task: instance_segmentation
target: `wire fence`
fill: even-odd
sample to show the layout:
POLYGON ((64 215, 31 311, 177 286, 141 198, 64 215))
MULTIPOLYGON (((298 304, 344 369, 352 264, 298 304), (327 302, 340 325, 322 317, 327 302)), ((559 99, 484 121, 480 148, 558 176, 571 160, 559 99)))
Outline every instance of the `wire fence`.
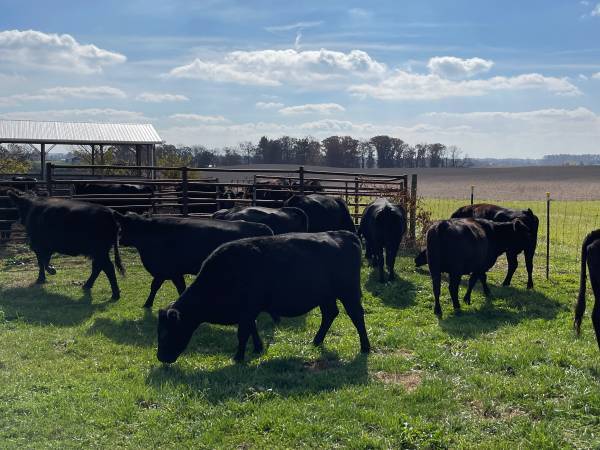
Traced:
MULTIPOLYGON (((545 272, 547 255, 549 258, 549 270, 550 276, 565 273, 578 273, 580 269, 581 247, 584 238, 590 231, 600 228, 600 200, 592 199, 553 200, 550 192, 550 201, 548 202, 545 195, 539 200, 499 200, 474 198, 474 203, 489 203, 515 209, 525 209, 530 208, 539 218, 538 244, 536 254, 536 271, 545 272), (549 241, 549 256, 546 242, 549 241)), ((421 198, 421 208, 431 213, 431 219, 436 220, 447 219, 460 207, 472 203, 468 195, 464 198, 421 198)), ((423 230, 417 230, 418 235, 423 230)))

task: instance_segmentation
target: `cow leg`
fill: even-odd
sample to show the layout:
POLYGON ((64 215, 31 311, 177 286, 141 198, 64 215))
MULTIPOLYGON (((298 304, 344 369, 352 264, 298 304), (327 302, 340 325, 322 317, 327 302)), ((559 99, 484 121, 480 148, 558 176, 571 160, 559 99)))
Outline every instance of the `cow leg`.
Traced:
POLYGON ((600 281, 599 281, 591 277, 591 284, 595 299, 594 306, 592 312, 591 317, 595 332, 598 345, 600 346, 600 281))
POLYGON ((252 332, 253 327, 252 323, 256 320, 245 317, 240 320, 238 327, 237 333, 238 339, 238 349, 233 359, 237 362, 243 362, 246 348, 247 342, 252 332))
POLYGON ((393 246, 395 247, 390 248, 386 248, 386 264, 389 274, 389 280, 392 281, 395 277, 394 268, 395 258, 396 260, 397 247, 393 246))
POLYGON ((533 277, 532 278, 533 272, 533 261, 535 250, 535 248, 531 249, 526 249, 524 253, 526 267, 528 275, 527 289, 532 289, 534 288, 533 277))
POLYGON ((164 279, 156 277, 154 277, 151 283, 151 286, 149 295, 146 301, 143 306, 145 308, 152 308, 155 297, 158 291, 164 282, 164 279))
POLYGON ((50 254, 49 253, 45 262, 45 269, 47 273, 51 275, 55 275, 56 274, 56 270, 53 265, 50 264, 51 257, 52 255, 50 254))
POLYGON ((449 290, 455 313, 460 313, 460 304, 458 299, 459 287, 461 279, 461 274, 450 274, 449 279, 449 290))
POLYGON ((487 283, 487 274, 485 273, 481 273, 483 274, 480 274, 479 278, 482 284, 483 290, 486 297, 490 297, 491 296, 491 292, 487 283))
POLYGON ((253 321, 252 324, 251 335, 253 340, 254 348, 254 352, 257 353, 262 353, 264 349, 264 346, 262 341, 259 335, 257 330, 256 321, 253 321))
POLYGON ((375 253, 377 260, 377 266, 379 273, 379 281, 383 283, 384 281, 385 283, 384 268, 384 260, 383 247, 379 246, 375 249, 375 253))
POLYGON ((434 314, 441 318, 442 314, 442 311, 440 303, 441 279, 441 273, 437 272, 430 272, 431 277, 434 297, 434 314))
POLYGON ((351 301, 342 300, 342 303, 348 315, 352 321, 359 335, 361 348, 361 352, 366 353, 370 352, 370 344, 367 333, 364 318, 364 310, 360 302, 360 297, 351 301))
POLYGON ((513 276, 518 266, 518 260, 517 258, 518 254, 514 252, 507 252, 508 271, 504 281, 503 282, 503 286, 509 286, 511 282, 513 276))
POLYGON ((186 288, 186 284, 183 275, 179 275, 179 276, 172 278, 172 281, 175 286, 177 290, 179 295, 183 294, 186 288))
POLYGON ((85 291, 87 291, 91 290, 97 278, 102 270, 102 265, 99 261, 98 259, 93 259, 92 262, 92 271, 88 279, 81 288, 85 291))
POLYGON ((320 327, 313 340, 313 345, 318 346, 323 343, 325 336, 331 325, 339 313, 339 310, 335 299, 332 301, 325 302, 320 305, 321 315, 321 323, 320 327))
POLYGON ((464 297, 464 303, 470 306, 471 302, 471 296, 472 290, 474 287, 479 277, 476 273, 472 273, 469 278, 468 287, 464 297))
POLYGON ((103 257, 103 270, 107 277, 110 283, 112 292, 112 299, 117 301, 120 297, 120 290, 118 286, 116 275, 113 263, 109 258, 107 253, 104 259, 103 257))
POLYGON ((36 256, 38 263, 39 270, 38 275, 38 277, 36 281, 36 284, 42 284, 46 282, 45 269, 45 264, 46 256, 42 252, 36 251, 36 256))

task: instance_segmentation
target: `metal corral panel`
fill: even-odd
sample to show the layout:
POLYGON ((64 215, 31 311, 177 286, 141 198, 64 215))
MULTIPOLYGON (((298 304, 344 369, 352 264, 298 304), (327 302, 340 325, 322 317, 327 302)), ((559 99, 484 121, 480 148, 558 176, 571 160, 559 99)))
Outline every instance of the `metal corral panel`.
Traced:
POLYGON ((19 120, 0 120, 0 143, 44 143, 67 144, 161 144, 162 140, 151 124, 88 123, 82 122, 50 122, 19 120))

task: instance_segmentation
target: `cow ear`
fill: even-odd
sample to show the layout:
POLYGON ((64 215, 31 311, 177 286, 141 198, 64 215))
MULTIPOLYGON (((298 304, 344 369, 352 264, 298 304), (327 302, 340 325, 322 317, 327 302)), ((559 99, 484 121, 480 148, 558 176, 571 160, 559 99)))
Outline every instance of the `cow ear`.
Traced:
POLYGON ((534 215, 532 210, 529 208, 528 208, 526 212, 528 215, 532 216, 534 215))

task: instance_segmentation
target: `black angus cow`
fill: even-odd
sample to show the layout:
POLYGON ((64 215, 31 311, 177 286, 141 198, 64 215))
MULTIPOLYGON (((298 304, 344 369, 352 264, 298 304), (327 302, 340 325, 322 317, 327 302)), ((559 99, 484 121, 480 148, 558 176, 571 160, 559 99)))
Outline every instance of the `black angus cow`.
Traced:
POLYGON ((442 313, 439 301, 442 273, 449 273, 449 290, 453 305, 456 312, 460 312, 460 304, 458 300, 458 290, 462 275, 470 274, 468 286, 464 299, 466 304, 470 304, 472 290, 477 280, 481 281, 486 296, 490 295, 486 273, 495 263, 499 255, 505 252, 520 248, 531 239, 531 233, 528 227, 519 219, 509 222, 494 222, 483 219, 470 219, 445 220, 434 223, 427 232, 427 256, 435 300, 434 313, 440 317, 442 313))
POLYGON ((83 286, 84 291, 91 290, 100 272, 104 271, 111 285, 113 299, 119 299, 120 293, 113 264, 109 256, 110 248, 114 248, 115 264, 120 272, 124 274, 118 243, 118 225, 113 211, 106 207, 82 202, 52 198, 36 199, 10 191, 8 195, 18 210, 21 223, 25 226, 31 249, 36 253, 39 269, 37 284, 46 282, 45 271, 52 275, 56 272, 49 264, 52 254, 59 253, 74 256, 83 255, 92 259, 92 273, 83 286))
POLYGON ((143 306, 151 309, 157 292, 166 280, 171 280, 181 295, 186 287, 184 274, 197 274, 203 262, 213 250, 222 244, 237 239, 255 236, 273 236, 272 230, 265 225, 240 221, 230 222, 210 219, 202 220, 175 218, 148 218, 132 213, 124 215, 116 214, 121 227, 121 235, 120 240, 122 245, 135 247, 138 251, 144 267, 153 277, 149 296, 143 306))
POLYGON ((317 232, 339 230, 344 230, 356 232, 356 228, 347 206, 343 199, 335 197, 319 194, 312 194, 304 196, 300 195, 295 195, 287 200, 283 205, 287 207, 296 207, 301 209, 307 214, 309 225, 308 232, 317 232))
POLYGON ((288 179, 282 178, 275 179, 257 180, 254 186, 246 188, 245 197, 249 199, 253 198, 253 191, 256 187, 256 200, 267 206, 275 206, 284 202, 293 195, 293 188, 288 179))
POLYGON ((294 232, 308 232, 308 219, 305 213, 301 209, 293 207, 273 208, 254 206, 248 207, 237 207, 230 209, 225 209, 215 212, 212 217, 215 219, 231 221, 242 220, 249 222, 261 223, 270 227, 275 235, 280 234, 294 232))
POLYGON ((390 280, 394 279, 394 262, 401 242, 406 230, 406 212, 403 206, 390 203, 386 198, 378 198, 368 206, 364 210, 358 231, 359 236, 363 236, 365 241, 365 257, 372 262, 374 266, 378 267, 380 281, 384 283, 384 251, 390 280))
MULTIPOLYGON (((231 189, 225 189, 223 185, 217 184, 219 180, 216 179, 212 180, 207 180, 203 182, 187 182, 188 198, 188 213, 213 213, 222 208, 227 209, 234 207, 236 195, 231 189)), ((176 192, 181 211, 183 214, 183 184, 179 183, 176 187, 176 192)))
POLYGON ((91 203, 98 204, 112 208, 120 212, 144 212, 149 210, 152 206, 154 191, 153 187, 144 185, 120 183, 107 184, 95 183, 73 184, 73 194, 77 200, 91 203))
POLYGON ((321 325, 313 341, 316 346, 322 343, 329 328, 339 312, 336 299, 340 300, 358 332, 362 352, 368 352, 370 348, 364 321, 360 282, 361 246, 357 235, 344 231, 320 233, 293 233, 276 236, 244 239, 222 245, 210 255, 203 265, 196 279, 177 301, 164 310, 159 311, 157 357, 161 362, 173 363, 187 346, 194 331, 202 323, 238 325, 238 348, 234 359, 243 362, 247 340, 252 336, 255 351, 260 352, 264 348, 256 327, 256 317, 262 312, 288 317, 300 316, 317 307, 322 311, 321 325))
POLYGON ((18 213, 8 196, 7 192, 12 189, 24 192, 36 190, 37 179, 33 177, 13 176, 9 182, 0 181, 0 241, 10 239, 12 226, 18 219, 18 213))
POLYGON ((589 271, 590 280, 595 301, 591 317, 595 332, 597 342, 600 348, 600 230, 595 230, 587 235, 582 244, 581 257, 580 285, 579 294, 575 310, 574 326, 578 335, 580 334, 581 324, 586 307, 586 264, 589 271))
MULTIPOLYGON (((304 193, 318 193, 323 192, 323 188, 319 180, 304 180, 304 193)), ((299 180, 295 180, 292 185, 294 191, 299 193, 301 189, 299 180)))
MULTIPOLYGON (((515 247, 507 252, 508 269, 507 274, 503 282, 503 286, 509 286, 513 276, 518 266, 518 255, 522 252, 524 252, 526 266, 528 274, 527 288, 531 290, 534 286, 533 281, 533 260, 537 243, 537 238, 539 223, 538 217, 533 213, 531 209, 523 210, 516 210, 490 204, 475 204, 462 207, 457 210, 452 214, 451 218, 476 218, 485 219, 497 222, 510 222, 516 219, 520 219, 531 231, 531 238, 520 247, 515 247)), ((415 263, 417 267, 427 264, 426 252, 422 251, 415 259, 415 263)))

